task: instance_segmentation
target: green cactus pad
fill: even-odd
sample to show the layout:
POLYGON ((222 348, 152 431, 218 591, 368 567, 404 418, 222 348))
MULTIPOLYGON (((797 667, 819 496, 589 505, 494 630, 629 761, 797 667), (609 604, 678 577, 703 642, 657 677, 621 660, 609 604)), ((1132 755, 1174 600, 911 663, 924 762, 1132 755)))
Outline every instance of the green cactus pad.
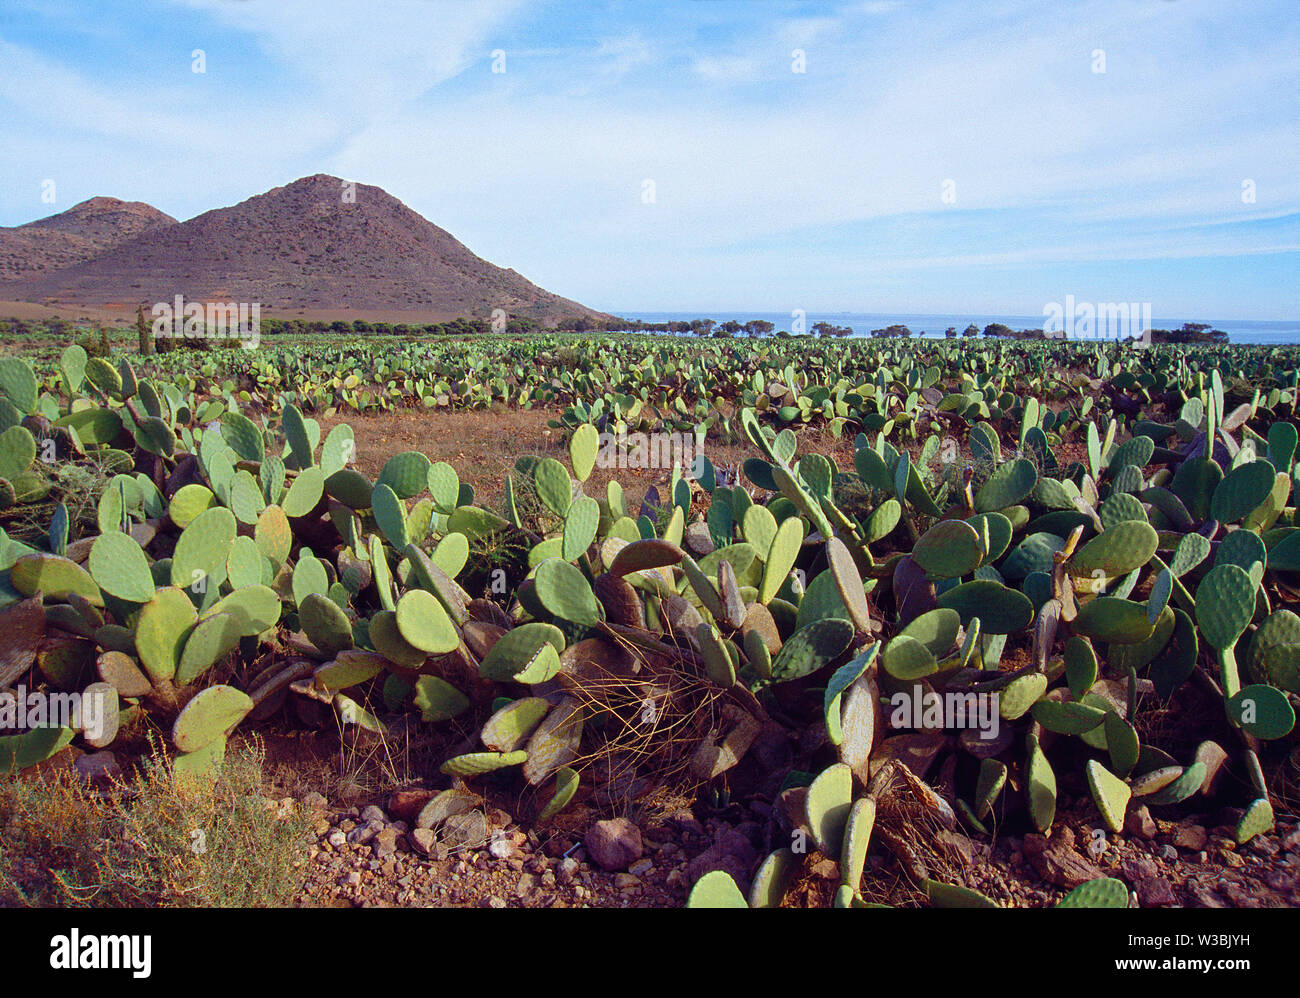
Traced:
POLYGON ((171 586, 157 590, 150 601, 142 607, 136 627, 135 644, 142 666, 155 681, 170 680, 176 675, 185 645, 195 626, 198 616, 191 601, 183 590, 171 586))
POLYGON ((448 682, 436 676, 424 675, 417 678, 414 683, 415 693, 413 703, 415 707, 421 711, 421 719, 426 722, 435 723, 447 720, 460 714, 469 708, 470 702, 466 696, 448 682))
POLYGON ((500 752, 511 752, 523 747, 551 708, 550 702, 543 697, 525 697, 507 703, 491 715, 480 730, 480 739, 486 748, 500 752))
POLYGON ((152 599, 155 589, 147 558, 138 543, 131 536, 118 532, 101 534, 93 543, 88 560, 90 573, 102 591, 127 602, 146 603, 152 599))
POLYGON ((1256 607, 1255 586, 1246 571, 1235 565, 1219 565, 1209 571, 1198 586, 1196 592, 1196 620, 1201 634, 1212 648, 1219 652, 1232 647, 1250 622, 1256 607))
POLYGON ((249 418, 238 412, 225 412, 221 418, 221 436, 241 460, 260 463, 265 455, 262 431, 249 418))
POLYGON ((978 579, 963 583, 943 593, 936 601, 938 606, 953 609, 959 614, 964 625, 968 625, 973 618, 980 618, 982 632, 992 635, 1013 633, 1025 629, 1033 621, 1034 611, 1032 602, 1023 594, 992 580, 978 579))
POLYGON ((1007 720, 1016 720, 1025 714, 1046 692, 1048 680, 1045 674, 1034 672, 1030 672, 1013 680, 1002 689, 999 699, 999 712, 1001 717, 1007 720))
POLYGON ((1098 663, 1096 655, 1090 643, 1084 637, 1072 636, 1065 645, 1064 658, 1068 686, 1074 699, 1079 700, 1091 689, 1098 676, 1098 663))
MULTIPOLYGON (((880 647, 879 642, 873 642, 860 654, 833 673, 824 694, 823 707, 829 739, 835 745, 840 745, 843 738, 841 718, 841 700, 844 693, 867 669, 875 659, 880 647)), ((745 638, 746 653, 750 654, 752 645, 754 654, 761 656, 767 653, 758 631, 751 631, 745 638)), ((765 669, 754 663, 761 678, 770 678, 770 658, 765 669)))
POLYGON ((902 513, 902 507, 896 499, 890 498, 881 503, 871 514, 868 518, 864 528, 865 540, 869 543, 874 543, 888 536, 897 526, 901 519, 902 513))
POLYGON ((564 766, 556 771, 555 788, 550 798, 538 815, 538 822, 545 822, 561 811, 572 800, 580 786, 580 777, 578 772, 571 768, 564 766))
POLYGON ((984 549, 980 535, 972 525, 962 520, 943 520, 931 527, 916 543, 912 552, 913 559, 930 577, 943 579, 956 578, 972 573, 984 558, 984 549))
POLYGON ((26 427, 20 425, 9 428, 0 434, 0 478, 12 480, 28 469, 36 457, 37 449, 36 441, 32 434, 26 427))
POLYGON ((802 521, 796 517, 790 517, 781 523, 766 556, 762 578, 758 590, 759 602, 765 604, 770 603, 787 579, 798 557, 804 537, 804 529, 802 521))
POLYGON ((734 666, 726 647, 713 625, 702 621, 696 626, 695 637, 705 663, 706 674, 714 685, 724 689, 734 685, 736 678, 734 666))
POLYGON ((857 892, 860 886, 877 811, 876 801, 870 797, 864 797, 852 803, 844 828, 844 834, 840 854, 841 884, 857 892))
POLYGON ((567 513, 573 497, 571 480, 568 472, 560 462, 552 458, 543 458, 534 469, 534 478, 537 494, 545 506, 555 515, 562 518, 567 513))
POLYGON ((749 908, 779 908, 797 870, 798 858, 791 848, 787 847, 775 850, 766 857, 755 874, 751 885, 748 901, 749 908))
POLYGON ((228 685, 217 685, 202 690, 191 699, 175 720, 172 730, 172 739, 178 750, 187 753, 199 751, 233 729, 254 707, 253 701, 242 691, 228 685))
POLYGON ((209 616, 194 626, 186 639, 175 672, 174 679, 177 685, 184 685, 194 681, 213 665, 224 658, 237 647, 240 637, 239 622, 230 614, 221 613, 209 616))
POLYGON ((395 550, 402 551, 407 547, 409 540, 406 523, 407 511, 403 502, 397 496, 390 487, 384 484, 378 484, 372 491, 370 503, 375 520, 384 536, 395 550))
POLYGON ((601 620, 601 608, 586 578, 580 570, 560 558, 549 558, 541 563, 536 570, 535 578, 537 598, 553 617, 590 627, 601 620))
POLYGON ((1031 493, 1038 479, 1038 473, 1033 463, 1023 457, 999 466, 975 495, 975 510, 979 513, 989 513, 1015 505, 1031 493))
POLYGON ((268 586, 256 585, 235 591, 219 600, 203 613, 202 620, 225 612, 234 617, 239 627, 241 637, 255 637, 275 626, 280 618, 281 605, 278 594, 268 586))
POLYGON ((815 672, 826 666, 843 652, 852 641, 855 633, 850 621, 834 618, 820 620, 797 631, 784 643, 772 662, 772 680, 780 682, 801 677, 815 672))
POLYGON ((195 483, 183 485, 172 497, 168 509, 169 518, 183 531, 199 514, 219 504, 213 493, 205 486, 195 483))
POLYGON ((1040 832, 1046 832, 1052 825, 1056 812, 1057 789, 1055 775, 1036 738, 1031 737, 1028 751, 1027 780, 1028 805, 1033 825, 1040 832))
POLYGON ((73 561, 53 555, 37 553, 19 557, 12 564, 10 571, 10 581, 14 589, 23 596, 33 596, 39 591, 48 599, 63 599, 72 594, 80 595, 96 607, 104 607, 103 594, 91 575, 73 561))
POLYGON ((379 675, 385 670, 387 663, 383 657, 377 654, 358 649, 354 649, 341 652, 328 662, 322 664, 315 669, 312 676, 313 685, 319 690, 330 692, 346 689, 369 681, 379 675))
POLYGON ((933 653, 924 643, 900 634, 888 643, 881 657, 883 669, 896 679, 906 681, 922 678, 938 671, 938 665, 933 653))
POLYGON ((171 581, 174 586, 196 592, 202 592, 219 584, 224 578, 226 556, 235 539, 237 526, 235 517, 228 509, 218 506, 202 511, 184 529, 173 552, 171 570, 171 581))
POLYGON ((316 593, 307 594, 298 607, 300 624, 310 641, 325 654, 332 656, 353 646, 352 626, 345 612, 330 598, 316 593))
POLYGON ((1067 563, 1067 571, 1072 575, 1084 578, 1093 578, 1098 576, 1114 577, 1126 574, 1146 564, 1156 552, 1159 540, 1156 530, 1145 521, 1129 520, 1118 523, 1102 532, 1077 550, 1067 563))
POLYGON ((975 815, 980 821, 989 815, 1006 782, 1008 771, 1006 764, 992 757, 981 760, 975 793, 975 815))
POLYGON ((1032 707, 1033 718, 1045 729, 1059 734, 1078 735, 1091 730, 1103 723, 1107 712, 1081 703, 1040 699, 1032 707))
POLYGON ((376 481, 376 486, 385 485, 400 499, 409 499, 426 489, 431 462, 428 457, 418 451, 407 451, 395 455, 386 462, 376 481))
POLYGON ((853 774, 852 769, 844 763, 835 763, 823 770, 808 787, 805 802, 805 816, 815 844, 821 853, 831 859, 838 859, 843 845, 845 828, 852 808, 853 774))
POLYGON ((563 529, 562 556, 565 561, 573 561, 578 559, 596 539, 600 516, 600 508, 596 500, 586 496, 580 496, 571 505, 566 515, 563 529))
POLYGON ((575 475, 580 482, 585 482, 593 471, 599 451, 600 439, 596 427, 590 424, 583 424, 576 428, 570 441, 570 457, 575 475))
POLYGON ((1127 808, 1132 792, 1128 784, 1110 772, 1095 760, 1089 760, 1084 767, 1094 802, 1107 828, 1114 833, 1122 831, 1127 808))
POLYGON ((486 752, 468 753, 451 758, 442 764, 440 771, 445 774, 465 778, 473 777, 524 763, 527 758, 527 751, 517 751, 508 753, 486 752))
POLYGON ((1253 736, 1266 741, 1282 738, 1289 734, 1295 726, 1296 715, 1285 693, 1271 686, 1260 684, 1253 684, 1244 687, 1226 701, 1229 719, 1234 723, 1253 736))
POLYGON ((744 896, 730 875, 721 870, 712 870, 701 877, 692 888, 686 903, 686 908, 749 908, 744 896))
POLYGON ((511 681, 529 665, 544 644, 551 644, 557 653, 565 649, 565 636, 559 628, 549 623, 533 622, 513 628, 500 637, 480 664, 479 673, 484 678, 499 681, 511 681))
POLYGON ((4 396, 23 414, 35 413, 39 389, 35 375, 29 363, 24 359, 12 357, 0 358, 0 395, 4 396))
POLYGON ((928 878, 924 884, 928 899, 935 908, 1000 908, 997 903, 979 891, 967 887, 939 882, 928 878))
POLYGON ((396 606, 396 624, 401 635, 411 646, 431 654, 444 654, 455 650, 460 642, 460 636, 442 604, 431 594, 423 590, 410 590, 401 597, 396 606))
POLYGON ((326 595, 329 587, 329 578, 324 563, 309 550, 303 549, 294 568, 291 586, 295 604, 300 606, 311 594, 326 595))
MULTIPOLYGON (((1196 794, 1204 784, 1207 770, 1204 762, 1196 761, 1191 765, 1179 771, 1177 776, 1162 786, 1153 790, 1143 787, 1147 792, 1143 795, 1145 803, 1155 806, 1178 804, 1196 794)), ((1136 780, 1133 793, 1137 794, 1136 780)))
POLYGON ((1078 615, 1073 623, 1074 630, 1079 634, 1090 638, 1116 644, 1135 644, 1149 638, 1155 629, 1148 617, 1146 605, 1117 597, 1099 596, 1080 607, 1078 615))
MULTIPOLYGON (((340 468, 324 479, 324 493, 348 507, 357 510, 369 508, 375 485, 361 472, 352 468, 340 468)), ((292 490, 291 486, 290 494, 286 496, 286 509, 292 490)))
POLYGON ((314 510, 320 502, 325 490, 325 480, 322 470, 318 467, 310 467, 299 472, 283 497, 281 504, 286 515, 291 518, 305 517, 314 510))
POLYGON ((1103 731, 1106 747, 1110 757, 1112 768, 1120 777, 1127 777, 1137 764, 1140 751, 1140 742, 1136 729, 1114 711, 1106 711, 1103 731))
POLYGON ((1239 845, 1244 844, 1257 836, 1266 833, 1274 827, 1274 813, 1270 801, 1266 798, 1260 798, 1253 801, 1239 820, 1235 829, 1235 839, 1239 845))
POLYGON ((1129 894, 1127 886, 1116 878, 1100 877, 1082 884, 1070 891, 1055 907, 1060 908, 1127 908, 1129 904, 1129 894))
POLYGON ((1267 500, 1274 486, 1276 469, 1266 460, 1255 460, 1241 464, 1227 474, 1214 488, 1209 511, 1211 518, 1225 524, 1239 521, 1267 500))

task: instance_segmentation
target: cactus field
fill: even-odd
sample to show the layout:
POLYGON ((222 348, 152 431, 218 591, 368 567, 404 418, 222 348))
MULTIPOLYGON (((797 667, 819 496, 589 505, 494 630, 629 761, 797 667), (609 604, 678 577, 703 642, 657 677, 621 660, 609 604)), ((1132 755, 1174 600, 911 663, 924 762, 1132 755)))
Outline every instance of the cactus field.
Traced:
MULTIPOLYGON (((815 862, 837 866, 825 905, 999 906, 936 855, 938 838, 1053 833, 1060 794, 1083 802, 1100 837, 1123 834, 1137 808, 1169 822, 1191 813, 1224 815, 1239 846, 1270 833, 1300 802, 1300 553, 1297 348, 1079 343, 788 339, 690 342, 658 337, 549 334, 514 338, 269 340, 258 350, 91 355, 62 343, 0 357, 0 689, 75 693, 102 706, 95 723, 0 727, 0 773, 19 781, 70 747, 89 754, 154 740, 167 748, 177 779, 212 780, 233 740, 252 732, 328 731, 351 743, 427 730, 446 748, 421 784, 431 792, 419 824, 438 833, 490 798, 531 830, 566 821, 579 806, 592 820, 628 815, 665 789, 717 810, 741 800, 765 803, 769 851, 747 871, 711 869, 686 887, 689 907, 780 907, 815 862), (432 438, 456 411, 545 412, 552 445, 517 456, 496 497, 479 497, 454 465, 413 449, 386 455, 376 474, 363 472, 353 423, 391 412, 417 413, 432 438), (649 488, 621 473, 610 443, 674 436, 694 452, 649 488), (893 717, 910 700, 968 705, 965 719, 920 710, 893 717), (996 714, 973 726, 977 703, 996 714)), ((1126 907, 1135 903, 1124 880, 1107 874, 1070 889, 1057 907, 1126 907)))

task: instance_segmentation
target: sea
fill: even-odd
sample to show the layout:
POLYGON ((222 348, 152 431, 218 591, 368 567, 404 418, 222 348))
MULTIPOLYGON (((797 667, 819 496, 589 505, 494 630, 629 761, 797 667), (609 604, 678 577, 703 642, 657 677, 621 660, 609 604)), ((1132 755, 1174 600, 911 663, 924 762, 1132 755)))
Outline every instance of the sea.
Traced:
MULTIPOLYGON (((871 331, 895 325, 906 325, 915 335, 942 338, 947 327, 955 327, 959 333, 972 323, 982 329, 991 323, 1001 323, 1015 330, 1044 328, 1044 316, 994 314, 899 314, 843 312, 808 312, 803 318, 805 331, 810 331, 816 323, 824 321, 837 326, 852 328, 854 337, 869 336, 871 331)), ((1227 333, 1231 343, 1273 345, 1300 344, 1300 319, 1284 321, 1242 320, 1203 318, 1165 318, 1154 314, 1151 320, 1151 329, 1179 329, 1186 323, 1206 324, 1227 333)), ((614 314, 647 322, 687 321, 698 318, 714 319, 719 324, 731 320, 744 323, 755 318, 773 322, 775 330, 791 331, 798 318, 788 313, 760 312, 648 312, 611 309, 614 314)))

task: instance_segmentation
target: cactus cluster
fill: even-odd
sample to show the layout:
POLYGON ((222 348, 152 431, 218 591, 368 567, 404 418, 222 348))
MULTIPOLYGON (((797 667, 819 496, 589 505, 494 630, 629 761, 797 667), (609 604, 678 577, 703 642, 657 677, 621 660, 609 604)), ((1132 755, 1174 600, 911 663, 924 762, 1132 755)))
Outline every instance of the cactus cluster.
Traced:
MULTIPOLYGON (((410 450, 389 458, 373 481, 356 466, 355 437, 345 422, 325 434, 313 414, 365 409, 362 382, 345 373, 327 393, 305 376, 297 390, 257 365, 257 393, 206 390, 155 356, 149 374, 69 348, 46 373, 17 358, 0 359, 0 511, 51 501, 43 535, 0 538, 0 688, 30 679, 64 689, 112 691, 112 722, 101 732, 61 729, 0 736, 0 771, 38 764, 76 740, 103 748, 147 714, 169 729, 180 773, 212 773, 235 726, 286 711, 300 723, 335 723, 351 738, 382 736, 394 724, 456 725, 475 734, 440 766, 455 793, 472 795, 475 782, 512 785, 542 823, 577 801, 623 792, 607 761, 621 754, 682 751, 678 769, 717 788, 770 726, 805 719, 819 729, 809 773, 791 768, 780 795, 790 828, 843 871, 836 906, 860 906, 868 850, 901 851, 880 812, 890 793, 976 835, 1009 818, 1046 832, 1056 821, 1058 776, 1072 767, 1091 794, 1099 826, 1118 831, 1134 802, 1170 809, 1246 786, 1237 833, 1243 841, 1271 827, 1273 802, 1263 763, 1292 749, 1300 681, 1300 618, 1280 605, 1300 593, 1300 527, 1294 515, 1296 384, 1266 361, 1153 353, 1149 370, 1127 370, 1103 352, 1077 354, 1097 371, 1059 379, 996 348, 962 362, 882 347, 871 358, 831 351, 798 369, 760 357, 744 368, 708 347, 673 376, 700 389, 671 405, 657 388, 665 360, 609 371, 608 392, 580 371, 537 384, 521 365, 515 385, 450 378, 448 358, 386 375, 432 410, 446 397, 526 403, 564 398, 561 450, 516 462, 500 509, 487 508, 451 466, 410 450), (635 509, 617 483, 592 487, 602 434, 659 428, 748 443, 754 453, 734 473, 701 458, 635 509), (1194 756, 1172 757, 1151 739, 1144 713, 1191 684, 1223 706, 1194 756), (999 733, 964 730, 950 720, 886 722, 897 695, 996 699, 999 733), (818 422, 854 442, 851 468, 800 448, 796 428, 818 422), (107 468, 92 509, 75 517, 58 469, 107 468), (480 554, 498 544, 523 552, 515 565, 483 565, 480 554), (1092 382, 1103 378, 1120 402, 1106 412, 1092 382), (506 582, 471 591, 484 569, 498 570, 506 582), (1086 442, 1081 461, 1059 458, 1067 441, 1086 442), (1225 758, 1246 780, 1221 780, 1225 758), (970 457, 944 453, 950 433, 970 457), (1218 668, 1197 665, 1203 648, 1218 668)), ((802 858, 784 846, 766 857, 745 894, 726 874, 707 874, 691 891, 691 906, 762 907, 779 903, 802 858)), ((986 906, 990 900, 967 886, 919 877, 913 887, 935 906, 986 906)), ((1071 892, 1061 907, 1127 905, 1123 884, 1104 879, 1071 892)))

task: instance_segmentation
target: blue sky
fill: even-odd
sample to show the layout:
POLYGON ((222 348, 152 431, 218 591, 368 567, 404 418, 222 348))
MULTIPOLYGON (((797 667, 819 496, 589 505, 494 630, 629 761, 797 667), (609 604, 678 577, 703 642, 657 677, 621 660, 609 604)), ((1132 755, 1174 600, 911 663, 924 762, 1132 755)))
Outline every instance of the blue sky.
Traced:
POLYGON ((87 3, 5 0, 0 17, 0 225, 20 224, 100 194, 147 201, 182 220, 316 172, 381 186, 485 256, 559 293, 608 311, 856 311, 1039 314, 1047 301, 1151 301, 1155 316, 1292 320, 1300 316, 1300 21, 1294 0, 847 1, 693 0, 671 3, 534 0, 128 0, 87 3), (55 180, 56 204, 41 203, 43 181, 55 180), (193 72, 193 50, 202 49, 206 72, 193 72), (504 72, 493 72, 495 50, 504 52, 504 72))

